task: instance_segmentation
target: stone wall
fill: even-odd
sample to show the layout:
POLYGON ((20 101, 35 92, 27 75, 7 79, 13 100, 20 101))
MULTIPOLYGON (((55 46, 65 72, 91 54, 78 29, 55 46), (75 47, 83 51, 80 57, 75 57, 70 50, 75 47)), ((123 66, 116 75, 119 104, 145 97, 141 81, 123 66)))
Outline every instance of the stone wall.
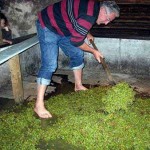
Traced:
POLYGON ((7 0, 3 1, 1 6, 2 10, 2 11, 7 17, 10 24, 11 30, 12 28, 13 38, 18 37, 30 34, 36 32, 35 23, 36 18, 37 20, 37 14, 41 9, 45 7, 49 4, 51 4, 56 2, 59 0, 43 0, 45 1, 37 0, 7 0))
MULTIPOLYGON (((120 73, 129 74, 135 76, 150 76, 150 49, 149 51, 150 44, 149 40, 138 40, 126 39, 106 38, 95 38, 95 43, 100 51, 101 51, 105 58, 106 62, 111 70, 112 73, 120 73)), ((35 46, 20 54, 21 68, 23 76, 24 77, 30 75, 37 75, 38 70, 40 66, 40 51, 39 44, 35 46)), ((85 53, 85 66, 84 70, 87 71, 85 70, 92 72, 99 72, 103 71, 102 65, 99 64, 95 59, 92 54, 88 53, 85 53)), ((9 82, 10 82, 10 75, 8 65, 9 64, 5 63, 0 65, 0 87, 1 87, 9 82)), ((58 68, 61 69, 69 69, 69 60, 63 53, 60 48, 60 51, 58 61, 58 68)))

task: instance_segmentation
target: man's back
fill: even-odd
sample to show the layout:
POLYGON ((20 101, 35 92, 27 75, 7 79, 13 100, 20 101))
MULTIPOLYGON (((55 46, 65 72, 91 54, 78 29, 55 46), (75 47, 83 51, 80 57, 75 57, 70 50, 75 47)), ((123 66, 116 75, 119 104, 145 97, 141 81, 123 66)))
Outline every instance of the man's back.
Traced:
POLYGON ((95 22, 99 12, 99 2, 95 2, 94 0, 63 0, 59 2, 52 5, 50 5, 44 9, 39 13, 39 19, 42 26, 45 26, 52 31, 59 34, 59 35, 70 36, 74 37, 73 41, 77 42, 83 41, 84 38, 88 32, 95 22))

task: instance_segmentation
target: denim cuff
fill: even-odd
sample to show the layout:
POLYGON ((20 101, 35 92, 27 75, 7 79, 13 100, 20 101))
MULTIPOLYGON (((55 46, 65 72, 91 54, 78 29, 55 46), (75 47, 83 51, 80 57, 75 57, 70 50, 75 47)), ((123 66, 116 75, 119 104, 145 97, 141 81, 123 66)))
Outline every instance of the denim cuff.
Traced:
POLYGON ((51 80, 46 79, 42 78, 37 78, 36 82, 37 80, 37 84, 42 85, 49 85, 51 81, 51 80))
POLYGON ((83 69, 82 68, 84 67, 84 63, 80 64, 82 65, 75 67, 70 68, 73 70, 83 69))

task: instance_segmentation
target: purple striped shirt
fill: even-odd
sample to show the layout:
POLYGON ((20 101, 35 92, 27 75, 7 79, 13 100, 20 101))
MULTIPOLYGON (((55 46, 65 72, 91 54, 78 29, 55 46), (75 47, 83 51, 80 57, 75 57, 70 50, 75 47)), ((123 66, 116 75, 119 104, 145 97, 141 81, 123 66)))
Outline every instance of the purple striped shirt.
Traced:
POLYGON ((82 45, 87 34, 91 28, 95 23, 99 13, 100 2, 95 2, 95 0, 63 0, 59 2, 52 5, 50 5, 43 9, 38 15, 40 23, 42 27, 46 27, 52 31, 63 36, 70 36, 71 43, 75 46, 78 46, 82 45))

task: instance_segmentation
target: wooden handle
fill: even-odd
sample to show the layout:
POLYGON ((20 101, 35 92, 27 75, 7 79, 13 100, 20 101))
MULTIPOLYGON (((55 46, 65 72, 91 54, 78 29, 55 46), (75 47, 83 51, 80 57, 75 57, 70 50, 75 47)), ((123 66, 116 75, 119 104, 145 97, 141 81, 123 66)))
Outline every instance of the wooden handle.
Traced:
MULTIPOLYGON (((94 49, 98 50, 98 49, 93 40, 90 40, 90 42, 92 45, 94 49)), ((105 64, 104 59, 104 58, 100 57, 100 60, 103 66, 104 62, 105 64)), ((105 65, 104 64, 104 66, 105 66, 105 65)))
MULTIPOLYGON (((103 68, 105 71, 109 80, 114 83, 112 84, 115 84, 115 82, 112 77, 108 67, 106 63, 104 58, 100 57, 101 65, 102 63, 103 68)), ((90 42, 92 45, 94 49, 98 50, 98 49, 93 40, 90 40, 90 42)))

